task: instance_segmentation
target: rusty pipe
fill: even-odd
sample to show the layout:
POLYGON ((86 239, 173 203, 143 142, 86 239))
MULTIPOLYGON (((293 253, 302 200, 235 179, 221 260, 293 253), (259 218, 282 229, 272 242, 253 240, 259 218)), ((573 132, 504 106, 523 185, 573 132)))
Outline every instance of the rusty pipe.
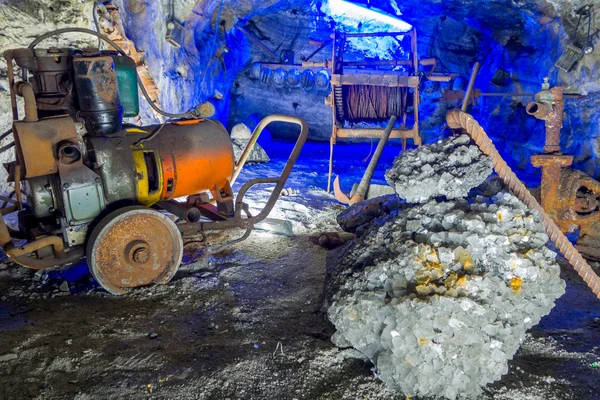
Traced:
POLYGON ((480 63, 476 62, 473 68, 465 95, 461 109, 461 111, 465 112, 468 106, 475 82, 476 77, 478 73, 480 67, 480 63))
POLYGON ((511 169, 500 155, 494 145, 478 122, 470 115, 458 110, 452 110, 447 115, 447 122, 449 127, 454 130, 462 129, 466 131, 482 152, 491 158, 494 169, 511 191, 525 204, 538 212, 545 227, 546 233, 559 250, 569 262, 596 296, 600 299, 600 279, 580 253, 569 241, 561 230, 511 169))
POLYGON ((14 49, 4 51, 3 55, 7 63, 7 72, 8 84, 10 92, 11 108, 12 109, 13 121, 19 120, 18 114, 18 110, 17 106, 16 95, 13 87, 14 85, 14 72, 13 65, 14 53, 14 49))
POLYGON ((5 249, 6 254, 10 257, 17 257, 29 254, 40 249, 48 246, 52 246, 55 255, 58 258, 64 257, 64 245, 63 241, 60 237, 56 236, 49 236, 42 238, 26 244, 20 247, 11 247, 5 249))
POLYGON ((529 103, 526 107, 527 114, 531 115, 537 118, 542 120, 546 119, 548 115, 552 112, 552 108, 551 104, 542 102, 538 102, 534 101, 529 103))
POLYGON ((527 113, 545 121, 545 125, 546 133, 544 151, 546 153, 556 153, 560 152, 560 132, 562 128, 564 103, 563 96, 563 87, 555 87, 548 90, 543 90, 535 95, 536 101, 528 104, 526 108, 527 113))
POLYGON ((18 94, 22 96, 24 100, 25 115, 24 120, 28 122, 34 122, 38 121, 38 116, 36 100, 31 84, 26 82, 18 82, 15 87, 18 94))
POLYGON ((350 200, 350 204, 353 204, 357 202, 363 201, 369 187, 374 172, 377 166, 382 153, 387 143, 397 118, 396 116, 391 116, 385 129, 383 132, 376 149, 358 186, 350 200))
POLYGON ((279 56, 272 50, 267 46, 258 38, 252 34, 243 27, 238 25, 235 25, 235 29, 236 28, 242 33, 248 37, 251 41, 258 45, 266 52, 272 56, 277 59, 279 59, 279 56))
POLYGON ((202 216, 201 211, 197 207, 183 203, 172 200, 170 201, 164 201, 157 203, 158 206, 180 218, 188 222, 198 222, 202 216))

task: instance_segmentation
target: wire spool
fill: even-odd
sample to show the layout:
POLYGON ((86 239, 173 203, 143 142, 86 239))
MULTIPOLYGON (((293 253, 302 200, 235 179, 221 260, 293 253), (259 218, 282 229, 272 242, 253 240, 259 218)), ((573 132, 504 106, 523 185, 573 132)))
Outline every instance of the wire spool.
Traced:
POLYGON ((405 113, 408 100, 408 88, 400 87, 370 86, 362 85, 352 85, 343 87, 344 101, 344 113, 348 121, 379 120, 388 119, 392 116, 402 117, 405 113))

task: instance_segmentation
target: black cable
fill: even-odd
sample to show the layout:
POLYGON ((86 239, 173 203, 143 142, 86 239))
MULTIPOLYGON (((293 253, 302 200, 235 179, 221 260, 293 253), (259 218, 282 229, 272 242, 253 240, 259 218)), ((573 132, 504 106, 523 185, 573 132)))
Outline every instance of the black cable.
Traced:
MULTIPOLYGON (((100 28, 97 16, 98 4, 97 0, 94 2, 92 13, 93 11, 93 21, 97 32, 100 33, 100 28)), ((100 52, 101 44, 101 39, 102 38, 98 37, 98 49, 100 52)))
MULTIPOLYGON (((97 37, 105 41, 118 51, 122 55, 128 57, 128 55, 113 41, 104 35, 86 28, 61 28, 44 34, 35 39, 28 47, 32 51, 34 47, 42 41, 50 37, 66 33, 73 32, 86 33, 97 37)), ((138 85, 144 97, 148 103, 155 111, 164 116, 175 119, 184 118, 196 118, 194 114, 190 112, 180 113, 170 113, 162 110, 154 104, 142 82, 140 77, 136 69, 136 74, 138 78, 138 85)))
POLYGON ((0 136, 0 141, 2 140, 12 133, 12 128, 10 129, 1 135, 0 136))
POLYGON ((12 142, 0 148, 0 154, 3 153, 8 150, 15 146, 15 142, 12 142))

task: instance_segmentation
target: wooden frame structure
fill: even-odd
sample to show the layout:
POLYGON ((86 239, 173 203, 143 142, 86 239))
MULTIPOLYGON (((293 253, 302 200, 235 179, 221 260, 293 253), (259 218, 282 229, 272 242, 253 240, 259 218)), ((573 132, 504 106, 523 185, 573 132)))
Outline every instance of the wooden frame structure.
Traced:
MULTIPOLYGON (((330 191, 331 179, 333 168, 333 148, 338 138, 380 138, 383 132, 384 128, 343 128, 344 116, 344 96, 343 87, 353 85, 395 87, 402 87, 409 88, 413 93, 413 104, 414 122, 412 127, 406 127, 406 113, 402 116, 400 128, 391 130, 390 139, 401 139, 405 150, 407 139, 412 139, 415 145, 420 146, 422 141, 419 132, 419 105, 420 95, 419 88, 422 78, 416 74, 419 68, 419 61, 417 51, 417 31, 413 29, 408 32, 349 33, 334 33, 333 41, 332 58, 329 66, 332 72, 331 79, 331 94, 328 102, 332 109, 332 133, 330 139, 330 151, 328 181, 328 192, 330 191), (348 38, 398 36, 400 35, 409 35, 411 39, 410 51, 408 60, 361 61, 349 62, 344 62, 344 49, 348 38), (351 67, 406 66, 408 71, 393 71, 370 69, 354 69, 344 70, 344 66, 351 67)), ((426 59, 420 63, 425 66, 431 66, 431 73, 435 68, 435 59, 426 59)))

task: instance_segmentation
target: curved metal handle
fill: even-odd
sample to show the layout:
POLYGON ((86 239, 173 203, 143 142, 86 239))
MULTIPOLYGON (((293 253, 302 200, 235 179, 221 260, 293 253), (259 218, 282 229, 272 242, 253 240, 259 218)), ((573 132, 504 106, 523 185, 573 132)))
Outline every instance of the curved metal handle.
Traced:
MULTIPOLYGON (((261 120, 254 130, 237 163, 236 163, 232 177, 230 181, 231 186, 236 181, 248 158, 263 130, 272 122, 280 122, 295 123, 301 127, 301 131, 295 146, 285 167, 282 173, 282 178, 293 157, 293 160, 289 169, 291 171, 300 151, 304 144, 308 136, 308 125, 304 119, 297 117, 279 114, 274 114, 266 117, 261 120)), ((287 180, 287 175, 285 179, 287 180)))

